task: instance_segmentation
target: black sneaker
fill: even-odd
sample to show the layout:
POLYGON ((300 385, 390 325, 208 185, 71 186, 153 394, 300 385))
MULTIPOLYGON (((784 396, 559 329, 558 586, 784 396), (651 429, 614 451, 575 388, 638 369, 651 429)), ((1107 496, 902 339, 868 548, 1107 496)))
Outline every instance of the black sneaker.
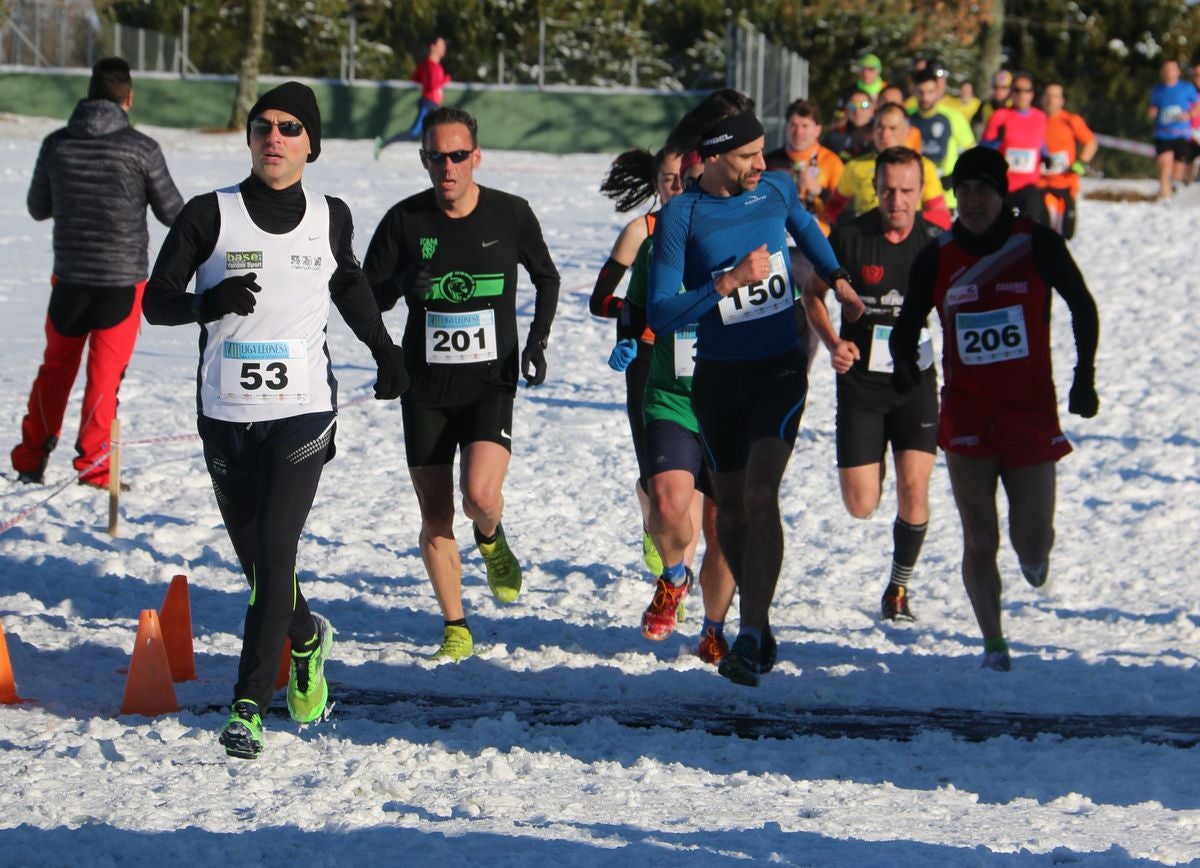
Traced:
POLYGON ((777 660, 778 652, 778 646, 777 642, 774 638, 768 624, 764 629, 763 633, 760 656, 759 671, 760 674, 767 674, 772 670, 777 660))
POLYGON ((897 622, 912 622, 916 620, 909 607, 909 598, 905 587, 889 584, 881 600, 881 616, 884 621, 897 622))
POLYGON ((19 472, 17 476, 18 483, 26 484, 43 484, 44 480, 43 473, 40 471, 34 472, 19 472))
POLYGON ((1032 587, 1040 589, 1044 587, 1048 579, 1048 573, 1049 565, 1048 561, 1041 564, 1032 565, 1020 564, 1020 568, 1025 579, 1032 587))
POLYGON ((759 682, 760 666, 762 656, 758 643, 750 636, 742 635, 737 638, 727 654, 723 657, 718 666, 718 672, 721 676, 738 684, 749 686, 757 686, 759 682))

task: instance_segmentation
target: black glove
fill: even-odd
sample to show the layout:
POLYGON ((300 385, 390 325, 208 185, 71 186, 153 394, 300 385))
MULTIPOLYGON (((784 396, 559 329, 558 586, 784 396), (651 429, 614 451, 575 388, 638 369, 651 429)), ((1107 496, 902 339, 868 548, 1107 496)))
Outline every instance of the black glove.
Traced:
POLYGON ((250 273, 229 277, 206 290, 200 297, 198 305, 198 320, 203 323, 211 322, 230 314, 246 316, 254 310, 256 302, 254 294, 261 290, 256 281, 256 273, 250 273))
POLYGON ((536 338, 531 335, 521 355, 521 369, 528 386, 536 386, 544 383, 547 367, 544 351, 547 345, 547 341, 545 337, 536 338))
POLYGON ((377 366, 377 378, 374 389, 376 400, 391 400, 399 397, 409 388, 410 380, 406 367, 403 350, 400 346, 390 345, 386 349, 375 355, 377 366))
POLYGON ((897 361, 894 365, 891 381, 892 388, 899 394, 903 395, 912 391, 921 380, 921 372, 916 362, 901 362, 897 361))
POLYGON ((647 327, 647 308, 643 305, 633 303, 625 299, 622 304, 617 321, 617 341, 629 338, 638 339, 642 336, 647 327))
POLYGON ((432 272, 428 263, 423 261, 410 264, 398 278, 400 291, 410 308, 422 302, 427 296, 432 286, 432 272))
POLYGON ((1099 401, 1094 385, 1094 369, 1076 367, 1074 381, 1069 393, 1068 408, 1070 413, 1086 418, 1092 418, 1098 413, 1099 401))

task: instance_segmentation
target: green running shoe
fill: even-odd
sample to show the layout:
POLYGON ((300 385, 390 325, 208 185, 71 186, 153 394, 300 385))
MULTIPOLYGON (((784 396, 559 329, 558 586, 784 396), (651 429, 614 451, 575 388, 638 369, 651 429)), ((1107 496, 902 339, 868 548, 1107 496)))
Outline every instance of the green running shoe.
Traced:
POLYGON ((661 556, 658 551, 648 530, 644 528, 642 544, 643 546, 643 560, 648 569, 653 576, 658 577, 662 575, 664 570, 664 565, 661 556))
POLYGON ((324 712, 328 698, 328 684, 323 674, 323 668, 333 644, 334 629, 325 617, 312 613, 318 632, 303 651, 292 650, 291 665, 287 690, 287 707, 293 720, 300 723, 310 723, 320 718, 324 712))
POLYGON ((488 585, 496 600, 503 603, 516 602, 522 586, 522 574, 520 564, 508 547, 502 525, 498 525, 495 539, 492 543, 480 542, 479 528, 475 527, 476 542, 485 563, 488 585))
POLYGON ((220 732, 219 741, 229 756, 244 759, 254 759, 260 754, 264 746, 262 720, 255 702, 246 698, 233 703, 230 716, 220 732))
POLYGON ((459 662, 473 655, 473 641, 469 628, 458 626, 445 626, 442 644, 436 652, 432 655, 432 659, 459 662))

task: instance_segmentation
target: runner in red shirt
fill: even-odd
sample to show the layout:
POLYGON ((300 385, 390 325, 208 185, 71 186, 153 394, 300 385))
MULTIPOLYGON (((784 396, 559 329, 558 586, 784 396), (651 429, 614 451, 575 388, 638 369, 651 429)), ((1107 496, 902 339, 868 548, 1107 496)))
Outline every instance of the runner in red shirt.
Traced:
POLYGON ((1044 224, 1048 223, 1040 189, 1041 163, 1045 151, 1047 118, 1044 112, 1033 106, 1034 85, 1032 76, 1027 73, 1019 73, 1014 76, 1012 91, 1013 106, 1008 108, 999 108, 989 117, 980 143, 998 149, 1007 161, 1008 169, 1007 176, 1009 202, 1026 216, 1044 224))
POLYGON ((387 138, 376 137, 375 141, 374 156, 377 161, 382 149, 398 141, 416 141, 421 138, 422 126, 425 116, 442 104, 444 86, 452 79, 442 66, 441 61, 447 51, 444 37, 438 36, 428 44, 426 58, 419 63, 413 73, 410 80, 421 85, 421 95, 419 99, 416 116, 409 129, 387 138))
POLYGON ((1045 168, 1041 183, 1051 227, 1068 239, 1073 238, 1076 219, 1076 202, 1080 188, 1080 179, 1098 150, 1098 142, 1083 118, 1065 109, 1064 89, 1061 83, 1048 83, 1043 91, 1042 102, 1047 118, 1045 168))
POLYGON ((963 579, 984 639, 984 668, 1007 672, 1012 664, 1001 627, 1001 581, 997 563, 999 535, 995 494, 1000 481, 1009 500, 1009 535, 1026 580, 1036 588, 1045 585, 1054 536, 1055 462, 1072 450, 1059 426, 1051 362, 1049 318, 1052 286, 1070 307, 1078 360, 1069 397, 1069 412, 1088 418, 1096 414, 1099 402, 1094 387, 1094 357, 1099 333, 1096 306, 1061 236, 1005 209, 1007 165, 995 150, 980 147, 964 152, 952 174, 959 193, 959 213, 952 230, 921 250, 911 269, 907 294, 889 342, 894 362, 893 386, 905 393, 919 381, 918 340, 927 315, 936 307, 943 331, 943 386, 938 441, 944 452, 964 535, 963 579))

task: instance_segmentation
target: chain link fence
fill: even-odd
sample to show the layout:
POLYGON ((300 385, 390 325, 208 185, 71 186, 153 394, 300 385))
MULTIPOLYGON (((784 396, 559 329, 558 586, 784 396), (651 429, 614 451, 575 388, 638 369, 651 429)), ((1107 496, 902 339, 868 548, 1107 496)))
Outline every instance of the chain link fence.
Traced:
POLYGON ((135 72, 196 72, 186 59, 186 41, 178 36, 101 21, 96 14, 92 3, 81 0, 6 0, 0 10, 0 65, 59 68, 89 68, 101 57, 120 56, 128 61, 135 72))
POLYGON ((729 27, 726 85, 755 99, 757 114, 763 125, 768 148, 784 145, 785 114, 788 104, 795 99, 807 99, 809 94, 809 63, 801 56, 767 40, 766 36, 748 24, 742 22, 729 27))

